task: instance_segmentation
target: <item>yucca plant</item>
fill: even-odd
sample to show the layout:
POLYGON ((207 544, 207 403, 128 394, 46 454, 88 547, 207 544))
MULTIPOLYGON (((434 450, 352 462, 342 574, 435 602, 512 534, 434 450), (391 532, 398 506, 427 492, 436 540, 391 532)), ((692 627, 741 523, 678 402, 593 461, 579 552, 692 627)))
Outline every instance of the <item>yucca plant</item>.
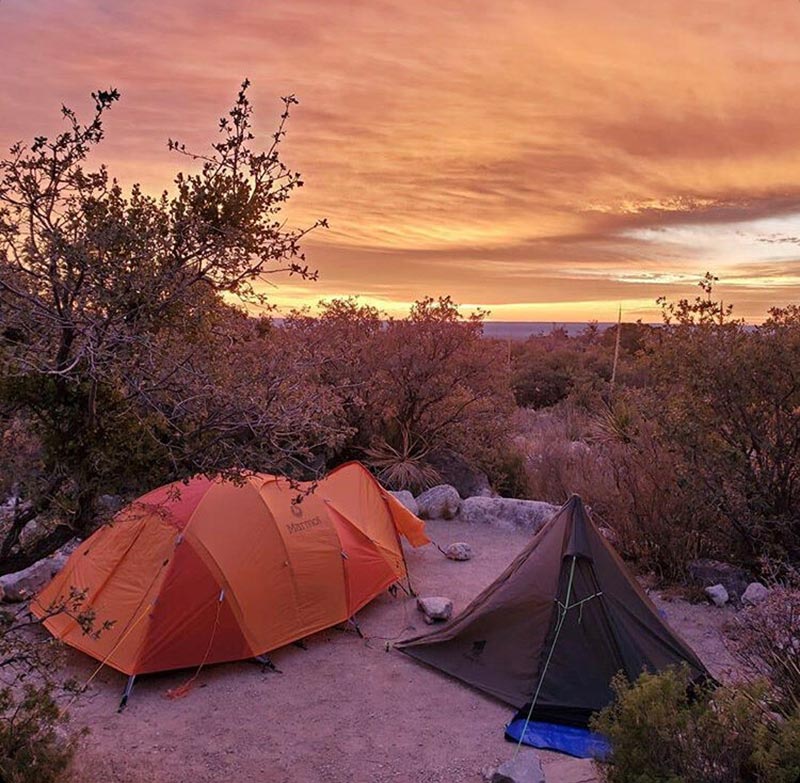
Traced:
POLYGON ((591 427, 591 435, 593 440, 599 443, 614 443, 631 444, 639 433, 639 428, 634 410, 626 400, 618 399, 608 406, 601 409, 594 418, 591 427))
POLYGON ((440 474, 427 460, 430 449, 422 438, 414 437, 406 427, 399 427, 397 438, 385 437, 377 440, 369 447, 364 449, 365 460, 369 466, 375 470, 380 481, 385 485, 395 490, 406 489, 415 493, 423 491, 441 482, 440 474))

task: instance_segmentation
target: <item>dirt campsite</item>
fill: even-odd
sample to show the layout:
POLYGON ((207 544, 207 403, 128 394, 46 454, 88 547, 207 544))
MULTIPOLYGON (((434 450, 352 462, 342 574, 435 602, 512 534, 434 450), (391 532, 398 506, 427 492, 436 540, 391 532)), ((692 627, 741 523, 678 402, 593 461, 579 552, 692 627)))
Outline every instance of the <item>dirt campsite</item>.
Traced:
MULTIPOLYGON (((387 651, 387 644, 427 629, 415 599, 402 593, 381 595, 357 615, 364 639, 348 628, 335 628, 310 636, 302 646, 288 645, 269 656, 278 671, 265 670, 250 661, 205 667, 180 698, 170 698, 170 692, 185 684, 196 672, 187 670, 138 678, 126 711, 116 713, 126 677, 108 668, 103 668, 71 710, 75 721, 90 728, 72 771, 72 783, 202 783, 221 780, 284 783, 319 781, 358 783, 483 781, 483 771, 512 757, 516 747, 503 739, 503 728, 513 715, 513 709, 396 651, 387 651)), ((530 539, 530 532, 464 521, 439 519, 426 522, 429 535, 442 546, 459 540, 469 543, 476 556, 462 563, 445 558, 434 545, 405 549, 412 585, 420 595, 444 595, 453 599, 455 614, 500 574, 530 539)), ((727 649, 722 628, 733 610, 689 603, 681 599, 667 601, 655 594, 651 595, 671 625, 689 643, 716 677, 728 677, 736 665, 727 649)), ((598 779, 592 762, 538 750, 547 780, 553 783, 589 783, 598 779)), ((84 683, 96 669, 97 661, 71 649, 66 660, 69 674, 84 683)))
POLYGON ((627 0, 510 3, 414 0, 164 1, 0 0, 2 98, 0 117, 0 783, 800 783, 800 144, 797 78, 798 3, 627 0))

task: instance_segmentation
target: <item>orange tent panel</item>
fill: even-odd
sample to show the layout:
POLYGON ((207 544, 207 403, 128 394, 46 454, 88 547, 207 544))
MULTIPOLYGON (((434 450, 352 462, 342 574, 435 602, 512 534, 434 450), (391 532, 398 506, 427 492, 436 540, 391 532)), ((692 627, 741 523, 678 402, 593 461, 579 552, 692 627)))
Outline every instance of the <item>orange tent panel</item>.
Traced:
POLYGON ((428 542, 423 525, 387 493, 363 466, 350 462, 315 485, 293 485, 283 478, 258 474, 238 483, 201 477, 155 489, 121 511, 111 524, 98 530, 75 551, 60 574, 33 600, 31 608, 54 636, 129 675, 251 658, 343 621, 407 573, 400 534, 416 547, 428 542), (97 636, 84 633, 75 619, 63 612, 47 616, 76 590, 86 593, 83 609, 94 611, 97 624, 112 620, 114 626, 97 636))
POLYGON ((397 576, 383 555, 358 527, 331 507, 331 516, 342 544, 342 555, 345 583, 347 594, 348 613, 350 617, 375 596, 397 581, 397 576))

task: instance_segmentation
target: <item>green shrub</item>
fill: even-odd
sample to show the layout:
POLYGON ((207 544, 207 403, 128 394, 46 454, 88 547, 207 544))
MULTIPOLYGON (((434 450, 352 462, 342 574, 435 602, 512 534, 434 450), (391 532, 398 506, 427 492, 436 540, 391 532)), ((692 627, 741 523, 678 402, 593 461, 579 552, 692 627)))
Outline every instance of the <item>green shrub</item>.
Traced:
POLYGON ((36 686, 28 684, 16 696, 10 687, 0 689, 0 783, 55 783, 62 779, 70 764, 78 739, 66 730, 67 718, 62 713, 53 697, 53 688, 47 685, 36 686))
POLYGON ((671 670, 657 675, 644 674, 632 685, 621 675, 614 680, 615 702, 594 718, 592 726, 611 740, 612 754, 608 764, 600 769, 606 783, 795 783, 800 772, 800 715, 796 710, 784 718, 767 711, 768 686, 763 683, 732 687, 694 688, 691 697, 686 670, 671 670))
POLYGON ((796 783, 800 778, 800 712, 796 711, 782 721, 761 723, 756 729, 757 742, 754 757, 757 767, 762 773, 762 780, 772 783, 796 783))
MULTIPOLYGON (((66 708, 59 702, 69 693, 77 696, 79 689, 76 682, 59 677, 63 661, 63 646, 34 632, 41 621, 33 618, 23 606, 16 610, 0 609, 0 783, 54 783, 63 780, 79 741, 86 732, 70 726, 66 708)), ((49 606, 47 616, 52 617, 64 613, 73 618, 84 634, 96 637, 114 625, 112 621, 97 622, 94 611, 84 606, 85 593, 73 589, 68 597, 49 606)))

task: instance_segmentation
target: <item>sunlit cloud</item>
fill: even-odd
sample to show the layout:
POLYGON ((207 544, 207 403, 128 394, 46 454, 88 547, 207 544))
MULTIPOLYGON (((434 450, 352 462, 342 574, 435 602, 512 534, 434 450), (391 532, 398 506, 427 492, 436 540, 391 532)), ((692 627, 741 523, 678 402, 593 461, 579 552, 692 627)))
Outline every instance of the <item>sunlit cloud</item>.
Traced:
POLYGON ((770 306, 800 299, 797 238, 800 234, 800 113, 796 100, 800 5, 742 0, 670 0, 650 5, 634 0, 566 0, 560 3, 381 0, 264 2, 214 0, 101 4, 87 0, 3 0, 0 9, 0 145, 57 129, 60 103, 88 110, 88 92, 114 83, 124 98, 111 114, 101 157, 125 185, 138 181, 153 193, 168 186, 182 162, 166 149, 166 137, 179 137, 193 148, 205 148, 243 76, 252 79, 259 141, 272 131, 283 94, 296 93, 302 100, 290 123, 284 158, 304 175, 306 186, 287 210, 291 225, 305 225, 324 215, 332 226, 307 242, 308 259, 321 273, 317 284, 284 279, 264 288, 281 310, 353 293, 396 313, 423 295, 450 294, 458 301, 488 308, 495 319, 614 320, 619 303, 646 318, 657 319, 656 296, 688 296, 706 269, 720 276, 720 293, 749 319, 761 318, 770 306))

